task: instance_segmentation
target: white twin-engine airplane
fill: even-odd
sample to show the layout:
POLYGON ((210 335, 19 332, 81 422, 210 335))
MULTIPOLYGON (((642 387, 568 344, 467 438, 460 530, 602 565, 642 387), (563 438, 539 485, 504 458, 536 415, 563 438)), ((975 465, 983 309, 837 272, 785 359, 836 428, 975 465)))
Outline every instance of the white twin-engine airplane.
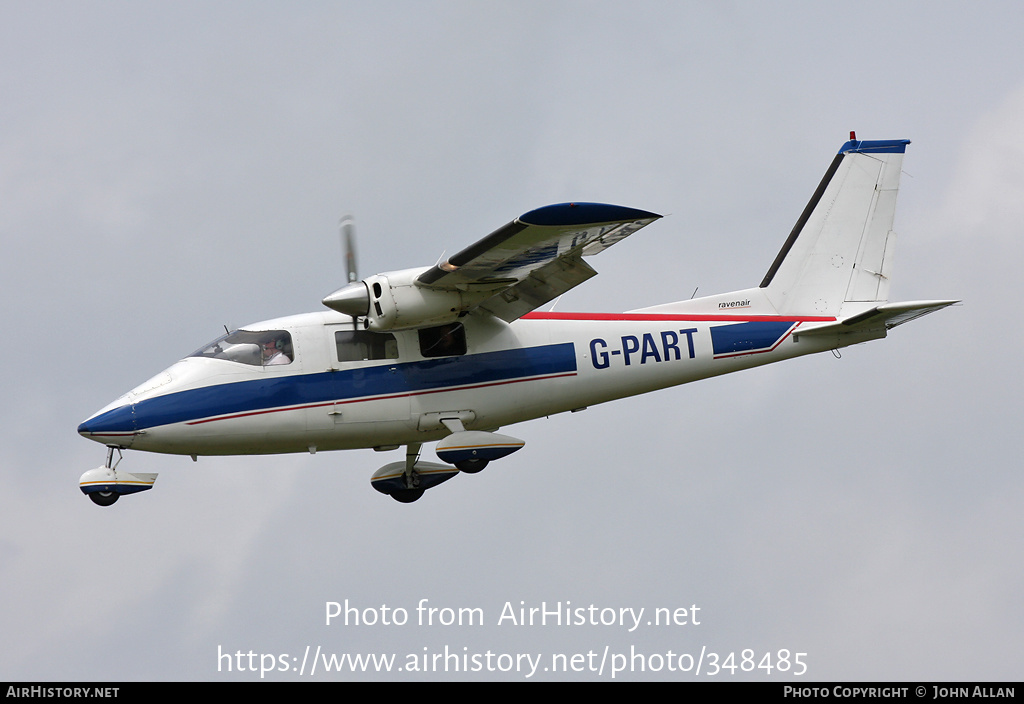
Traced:
POLYGON ((111 505, 122 495, 151 489, 157 475, 117 470, 123 449, 186 455, 244 455, 370 448, 389 451, 406 445, 405 460, 384 465, 371 478, 373 488, 401 502, 413 502, 429 489, 462 472, 473 473, 523 447, 524 441, 494 432, 503 426, 765 364, 885 337, 890 328, 955 303, 951 300, 887 303, 895 239, 892 227, 902 161, 908 140, 858 141, 853 132, 831 164, 759 287, 615 314, 537 312, 539 307, 597 274, 585 260, 659 219, 660 215, 631 208, 595 203, 566 203, 534 209, 436 266, 383 273, 357 282, 350 259, 349 284, 323 299, 328 310, 255 323, 220 337, 108 405, 78 426, 79 434, 108 447, 106 464, 82 475, 79 488, 99 505, 111 505), (419 460, 421 445, 434 441, 441 464, 419 460))

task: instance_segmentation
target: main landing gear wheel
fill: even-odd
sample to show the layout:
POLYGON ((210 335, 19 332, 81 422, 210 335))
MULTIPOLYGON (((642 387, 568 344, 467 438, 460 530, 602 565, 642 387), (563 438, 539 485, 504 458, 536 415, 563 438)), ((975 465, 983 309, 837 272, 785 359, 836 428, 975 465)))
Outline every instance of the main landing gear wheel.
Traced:
POLYGON ((96 504, 100 506, 109 506, 114 504, 118 499, 120 495, 115 492, 93 492, 89 494, 89 498, 96 504))
POLYGON ((489 460, 484 459, 474 458, 459 461, 455 463, 456 467, 463 472, 472 474, 480 472, 488 465, 489 460))
POLYGON ((424 494, 425 490, 423 489, 405 489, 394 491, 390 495, 393 499, 401 503, 411 503, 416 501, 424 494))

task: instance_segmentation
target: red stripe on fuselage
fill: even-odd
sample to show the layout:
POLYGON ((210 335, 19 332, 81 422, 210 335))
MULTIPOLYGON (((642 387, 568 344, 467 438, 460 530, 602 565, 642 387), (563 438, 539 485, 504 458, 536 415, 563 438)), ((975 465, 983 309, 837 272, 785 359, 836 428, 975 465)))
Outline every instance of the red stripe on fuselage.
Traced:
POLYGON ((704 314, 621 313, 584 313, 533 312, 523 315, 521 319, 542 320, 617 321, 686 321, 709 322, 762 322, 781 321, 804 322, 833 322, 837 319, 832 316, 748 315, 704 314))

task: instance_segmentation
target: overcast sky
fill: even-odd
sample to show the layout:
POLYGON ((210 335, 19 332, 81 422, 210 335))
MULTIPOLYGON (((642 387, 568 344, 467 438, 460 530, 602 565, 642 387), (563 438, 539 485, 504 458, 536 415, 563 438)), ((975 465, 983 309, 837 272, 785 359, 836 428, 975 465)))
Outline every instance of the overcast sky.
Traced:
MULTIPOLYGON (((251 652, 300 659, 306 651, 407 656, 441 653, 542 656, 536 679, 609 680, 610 671, 544 672, 554 655, 640 653, 662 670, 618 674, 621 679, 916 680, 1021 679, 1024 638, 1024 490, 1020 446, 1022 325, 1012 298, 1024 253, 1024 52, 1020 3, 498 2, 0 2, 0 280, 7 361, 0 447, 0 680, 255 680, 217 653, 251 652), (894 330, 889 339, 660 392, 505 429, 528 445, 478 475, 457 477, 413 505, 400 505, 370 488, 371 472, 401 454, 366 451, 254 458, 185 458, 126 452, 122 470, 161 473, 154 489, 100 510, 78 492, 78 476, 104 461, 104 449, 76 435, 76 426, 100 407, 232 326, 320 308, 319 300, 344 282, 336 221, 345 212, 357 218, 362 274, 432 264, 532 208, 569 200, 604 201, 669 215, 591 262, 601 275, 561 298, 558 310, 618 311, 757 285, 849 130, 862 139, 910 138, 895 225, 900 237, 892 300, 960 298, 965 303, 894 330), (653 656, 701 653, 806 653, 807 674, 671 672, 653 656), (515 626, 499 618, 505 604, 645 610, 644 626, 515 626), (405 626, 325 624, 325 601, 408 610, 405 626), (422 598, 434 607, 479 608, 484 625, 418 627, 415 608, 422 598), (700 624, 647 627, 653 609, 695 606, 700 624)), ((419 673, 384 674, 268 672, 265 679, 526 679, 527 672, 419 673)))

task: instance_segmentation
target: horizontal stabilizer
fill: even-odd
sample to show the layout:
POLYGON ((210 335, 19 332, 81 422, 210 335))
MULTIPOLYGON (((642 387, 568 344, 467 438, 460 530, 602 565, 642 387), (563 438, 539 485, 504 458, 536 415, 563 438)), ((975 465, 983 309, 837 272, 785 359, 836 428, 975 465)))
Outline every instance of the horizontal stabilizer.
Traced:
POLYGON ((960 302, 955 300, 945 300, 941 301, 920 301, 885 304, 880 305, 841 321, 814 328, 800 329, 799 336, 853 333, 860 333, 875 330, 886 330, 960 302))

